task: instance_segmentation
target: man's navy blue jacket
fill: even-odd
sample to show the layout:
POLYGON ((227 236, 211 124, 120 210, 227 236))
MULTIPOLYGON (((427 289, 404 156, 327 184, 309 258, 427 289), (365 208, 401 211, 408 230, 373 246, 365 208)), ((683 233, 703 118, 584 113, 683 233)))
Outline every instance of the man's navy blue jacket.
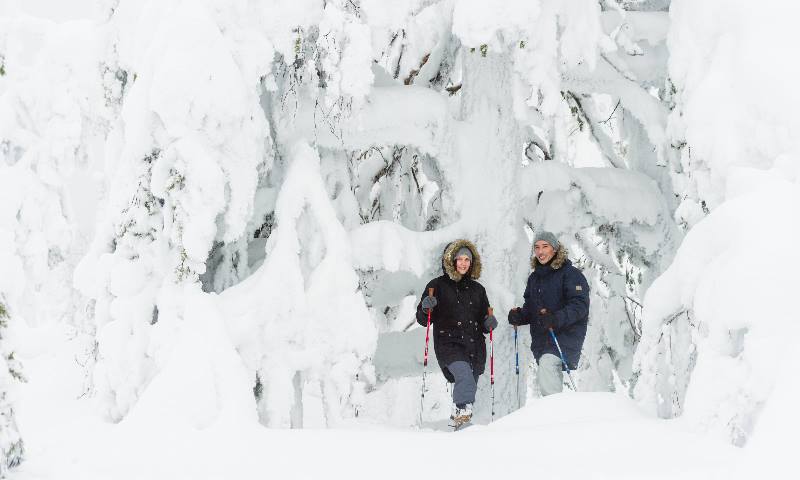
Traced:
POLYGON ((571 369, 576 369, 587 330, 589 309, 589 287, 586 279, 579 269, 575 267, 567 257, 566 249, 562 247, 548 264, 540 264, 535 256, 532 261, 533 270, 528 279, 524 295, 522 314, 524 324, 530 324, 532 342, 531 349, 538 362, 542 354, 549 353, 558 356, 558 351, 549 333, 543 325, 552 323, 560 346, 571 369), (543 308, 550 312, 548 316, 540 315, 539 311, 543 308))

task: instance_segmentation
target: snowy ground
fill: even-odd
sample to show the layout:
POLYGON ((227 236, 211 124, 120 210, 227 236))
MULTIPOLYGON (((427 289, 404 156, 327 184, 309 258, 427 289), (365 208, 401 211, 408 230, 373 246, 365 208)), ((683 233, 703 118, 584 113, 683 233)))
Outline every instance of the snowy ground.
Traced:
POLYGON ((678 422, 646 418, 626 396, 604 393, 567 393, 532 402, 529 406, 488 426, 478 425, 458 433, 430 430, 397 430, 375 425, 352 424, 340 429, 279 430, 260 427, 239 428, 211 426, 203 430, 163 429, 151 433, 130 431, 138 427, 125 423, 115 425, 102 422, 92 411, 92 402, 80 394, 84 378, 79 364, 86 344, 65 327, 55 326, 26 331, 31 348, 20 352, 30 381, 22 388, 18 404, 19 422, 28 452, 27 461, 10 475, 11 480, 80 479, 185 479, 228 478, 243 479, 272 477, 289 478, 405 478, 528 478, 566 479, 635 478, 725 478, 742 450, 684 431, 678 422))

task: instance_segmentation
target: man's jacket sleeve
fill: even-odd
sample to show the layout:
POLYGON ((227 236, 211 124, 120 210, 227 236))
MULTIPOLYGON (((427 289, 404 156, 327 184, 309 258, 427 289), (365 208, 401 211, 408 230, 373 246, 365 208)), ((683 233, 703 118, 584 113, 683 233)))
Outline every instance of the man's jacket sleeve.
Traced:
POLYGON ((534 319, 535 303, 532 297, 531 281, 529 276, 523 297, 524 301, 522 309, 522 321, 521 325, 526 325, 531 324, 534 319))
POLYGON ((578 269, 571 269, 564 277, 564 282, 562 286, 565 302, 565 306, 561 309, 553 313, 555 324, 557 328, 567 328, 576 323, 586 320, 588 317, 590 301, 589 298, 589 287, 585 277, 578 269))

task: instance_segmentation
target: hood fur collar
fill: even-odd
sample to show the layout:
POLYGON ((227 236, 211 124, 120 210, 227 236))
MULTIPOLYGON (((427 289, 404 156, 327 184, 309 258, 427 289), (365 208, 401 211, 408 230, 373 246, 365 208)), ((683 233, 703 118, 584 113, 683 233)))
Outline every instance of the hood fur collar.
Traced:
POLYGON ((479 279, 481 272, 481 258, 475 245, 470 241, 463 239, 459 239, 452 242, 445 248, 442 259, 442 266, 444 273, 446 273, 450 279, 457 282, 462 279, 462 275, 458 273, 455 267, 455 254, 463 247, 469 248, 473 256, 470 268, 467 273, 471 278, 475 280, 479 279))
MULTIPOLYGON (((568 252, 566 247, 562 245, 557 251, 554 257, 550 263, 550 267, 556 270, 560 269, 564 264, 568 257, 568 252)), ((532 250, 531 259, 531 267, 534 272, 536 267, 541 264, 538 260, 532 250)))

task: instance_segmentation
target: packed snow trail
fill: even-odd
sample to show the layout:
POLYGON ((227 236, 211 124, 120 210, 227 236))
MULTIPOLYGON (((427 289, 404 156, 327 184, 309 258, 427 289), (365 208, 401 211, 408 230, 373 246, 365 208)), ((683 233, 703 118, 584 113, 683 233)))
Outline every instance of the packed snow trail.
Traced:
POLYGON ((682 431, 678 422, 645 417, 624 395, 607 393, 566 393, 529 402, 528 406, 489 425, 475 425, 457 433, 432 430, 403 430, 362 422, 349 422, 339 429, 268 429, 256 424, 235 427, 229 422, 216 422, 205 428, 159 428, 126 420, 118 424, 103 423, 92 411, 90 399, 80 396, 83 377, 79 361, 88 342, 62 326, 53 326, 19 332, 31 348, 20 352, 30 379, 22 388, 19 403, 19 423, 27 445, 27 460, 9 476, 13 480, 243 479, 283 478, 415 478, 422 474, 427 478, 506 478, 589 479, 714 478, 735 463, 742 450, 682 431))

